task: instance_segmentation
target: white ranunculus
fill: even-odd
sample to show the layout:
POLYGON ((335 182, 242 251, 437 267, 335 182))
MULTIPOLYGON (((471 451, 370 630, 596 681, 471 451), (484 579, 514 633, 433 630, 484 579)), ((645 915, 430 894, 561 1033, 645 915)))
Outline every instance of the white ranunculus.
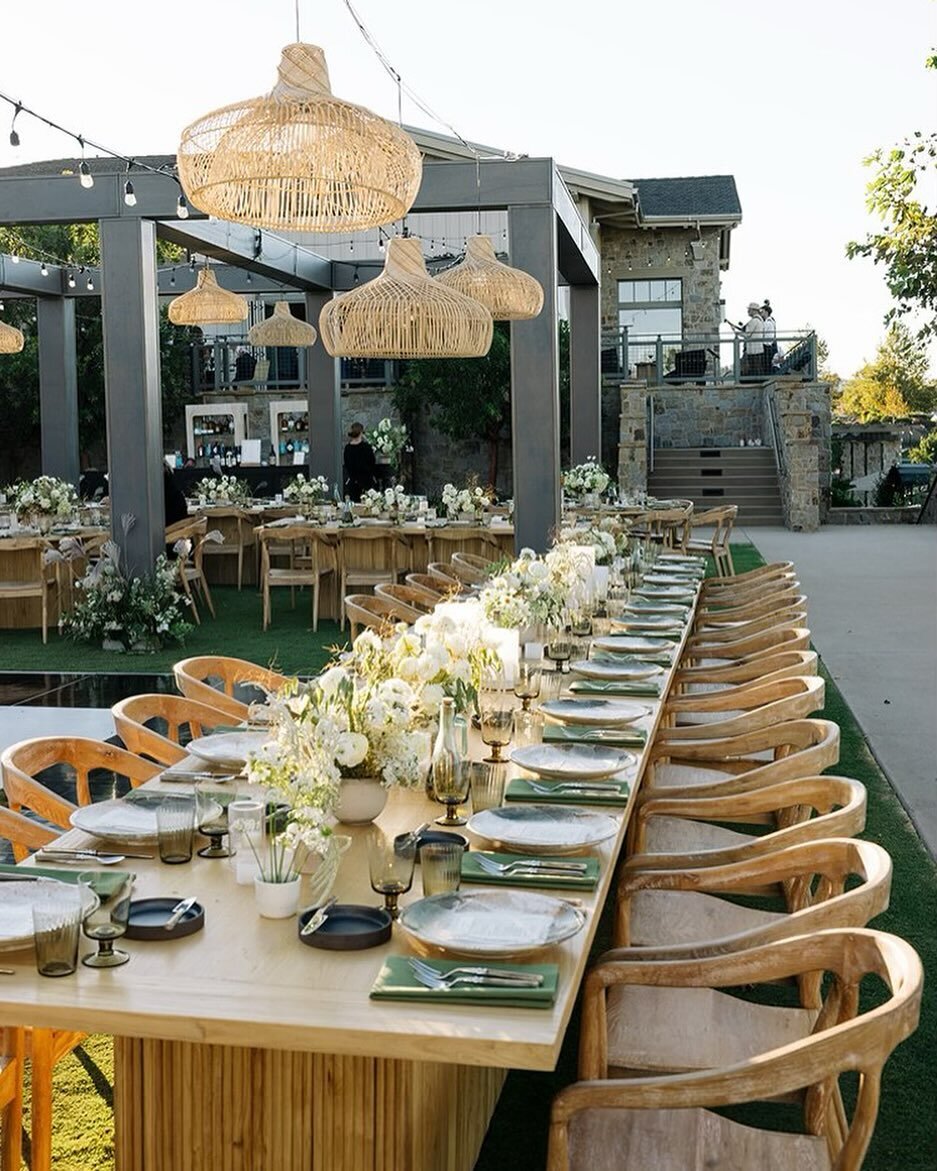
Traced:
POLYGON ((368 738, 359 733, 348 731, 339 734, 336 745, 335 758, 338 764, 344 768, 353 768, 358 766, 366 759, 369 748, 368 738))
POLYGON ((543 582, 548 576, 549 572, 549 568, 543 561, 535 561, 530 564, 528 572, 530 579, 534 582, 543 582))
POLYGON ((340 685, 349 678, 347 673, 342 667, 331 667, 322 674, 318 679, 318 683, 323 693, 326 697, 330 697, 336 694, 340 685))

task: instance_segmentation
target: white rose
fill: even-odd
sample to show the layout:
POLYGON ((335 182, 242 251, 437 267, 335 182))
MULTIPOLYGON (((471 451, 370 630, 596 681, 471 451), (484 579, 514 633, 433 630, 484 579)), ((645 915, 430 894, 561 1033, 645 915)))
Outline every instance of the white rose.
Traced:
POLYGON ((528 569, 528 575, 533 582, 538 583, 545 581, 549 573, 549 568, 547 564, 543 562, 537 561, 531 563, 528 569))
POLYGON ((354 732, 343 732, 338 737, 335 753, 335 759, 342 768, 353 768, 361 764, 367 757, 369 746, 367 738, 362 734, 354 732))
POLYGON ((347 672, 342 667, 332 667, 319 677, 318 683, 323 693, 326 697, 330 697, 336 694, 340 685, 348 678, 347 672))
POLYGON ((422 701, 425 709, 431 711, 436 711, 445 696, 444 688, 438 684, 427 684, 424 688, 422 694, 422 701))

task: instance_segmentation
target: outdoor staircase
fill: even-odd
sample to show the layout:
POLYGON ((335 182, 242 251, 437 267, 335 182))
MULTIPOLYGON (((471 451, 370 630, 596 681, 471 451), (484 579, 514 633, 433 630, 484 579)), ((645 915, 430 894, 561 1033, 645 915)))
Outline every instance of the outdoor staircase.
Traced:
POLYGON ((739 505, 737 524, 745 526, 783 525, 784 521, 773 449, 766 447, 749 447, 727 448, 703 447, 686 449, 660 448, 654 450, 654 470, 648 476, 648 493, 660 499, 691 499, 696 509, 701 510, 728 504, 739 505))

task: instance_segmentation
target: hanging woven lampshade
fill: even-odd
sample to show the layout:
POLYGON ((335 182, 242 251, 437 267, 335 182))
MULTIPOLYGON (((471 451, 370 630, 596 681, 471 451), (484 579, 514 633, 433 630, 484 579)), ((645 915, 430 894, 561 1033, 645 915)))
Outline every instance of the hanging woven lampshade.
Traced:
POLYGON ((177 325, 229 324, 244 321, 248 314, 248 303, 243 297, 223 289, 218 284, 213 271, 205 266, 199 272, 196 288, 173 299, 168 306, 168 315, 171 322, 177 325))
POLYGON ((438 284, 427 273, 419 240, 412 236, 388 241, 384 270, 378 277, 334 299, 323 307, 319 322, 323 343, 331 356, 402 358, 478 357, 487 353, 492 339, 493 323, 490 313, 476 301, 438 284))
POLYGON ((465 257, 460 263, 438 275, 437 282, 476 300, 485 306, 496 320, 523 320, 536 317, 542 311, 544 296, 542 287, 536 279, 520 269, 510 267, 497 259, 490 236, 479 234, 468 238, 465 257))
POLYGON ((398 127, 364 108, 332 96, 324 53, 316 46, 299 43, 285 46, 278 69, 279 80, 270 94, 242 101, 205 115, 183 131, 177 157, 180 181, 191 204, 218 218, 272 229, 316 231, 355 230, 384 225, 402 217, 411 207, 421 183, 422 159, 414 142, 398 127))
POLYGON ((0 321, 0 354, 7 354, 18 353, 22 351, 24 347, 24 335, 21 330, 4 322, 0 321))
POLYGON ((252 345, 268 347, 310 347, 316 342, 317 332, 313 326, 293 317, 286 301, 275 302, 273 315, 251 327, 248 334, 248 342, 252 345))

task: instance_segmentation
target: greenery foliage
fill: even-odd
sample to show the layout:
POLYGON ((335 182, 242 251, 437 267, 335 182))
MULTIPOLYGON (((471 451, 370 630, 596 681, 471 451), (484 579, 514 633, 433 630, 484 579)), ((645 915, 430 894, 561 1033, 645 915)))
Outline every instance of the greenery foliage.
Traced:
POLYGON ((918 444, 911 448, 908 453, 908 461, 918 463, 937 464, 937 427, 923 436, 918 444))
POLYGON ((937 385, 928 381, 928 358, 925 349, 904 324, 897 322, 890 327, 884 340, 879 346, 874 360, 865 364, 853 377, 842 383, 834 402, 834 410, 837 415, 856 418, 862 423, 890 419, 904 418, 913 413, 927 413, 937 408, 937 385))

